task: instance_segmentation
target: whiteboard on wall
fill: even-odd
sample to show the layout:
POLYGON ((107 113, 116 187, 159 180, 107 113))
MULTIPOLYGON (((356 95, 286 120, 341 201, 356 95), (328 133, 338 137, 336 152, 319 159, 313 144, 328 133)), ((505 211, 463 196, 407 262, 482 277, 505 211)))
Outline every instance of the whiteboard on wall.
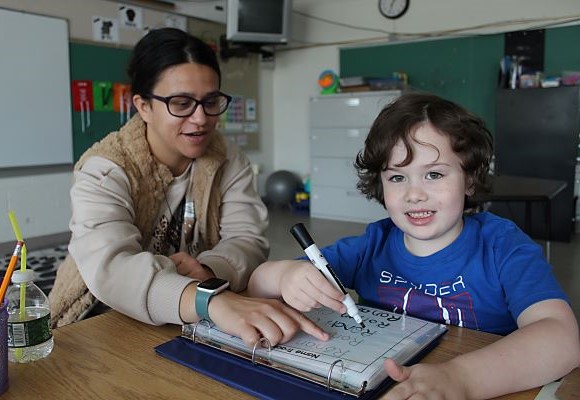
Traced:
POLYGON ((68 164, 73 163, 68 26, 67 21, 63 19, 0 9, 0 168, 68 164))

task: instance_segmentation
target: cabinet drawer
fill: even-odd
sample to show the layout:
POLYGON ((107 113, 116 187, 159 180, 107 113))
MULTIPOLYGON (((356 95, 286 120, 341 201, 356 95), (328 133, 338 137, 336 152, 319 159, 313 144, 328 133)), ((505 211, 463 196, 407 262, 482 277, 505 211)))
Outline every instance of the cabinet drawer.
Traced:
POLYGON ((327 186, 340 187, 345 189, 356 190, 356 183, 358 179, 353 163, 354 159, 348 158, 313 158, 311 161, 311 184, 314 186, 327 186))
POLYGON ((311 98, 310 117, 310 127, 360 127, 371 126, 373 121, 386 104, 391 102, 400 95, 400 91, 385 91, 383 92, 372 92, 341 94, 317 97, 311 98))
POLYGON ((368 134, 369 128, 352 128, 348 129, 340 128, 334 128, 332 129, 312 129, 311 134, 310 146, 312 157, 348 157, 354 160, 357 154, 364 146, 364 142, 368 134))
POLYGON ((311 189, 311 198, 310 209, 311 217, 332 219, 367 223, 388 217, 387 211, 377 202, 368 200, 364 197, 355 189, 349 189, 329 187, 323 187, 313 186, 311 189))

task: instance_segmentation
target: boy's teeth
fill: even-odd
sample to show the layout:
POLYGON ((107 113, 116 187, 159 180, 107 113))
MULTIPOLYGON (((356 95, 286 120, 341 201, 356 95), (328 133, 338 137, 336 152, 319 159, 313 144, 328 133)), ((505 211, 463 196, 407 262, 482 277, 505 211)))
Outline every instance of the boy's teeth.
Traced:
POLYGON ((428 217, 432 215, 432 212, 430 211, 426 211, 422 212, 410 212, 407 214, 413 218, 424 218, 428 217))

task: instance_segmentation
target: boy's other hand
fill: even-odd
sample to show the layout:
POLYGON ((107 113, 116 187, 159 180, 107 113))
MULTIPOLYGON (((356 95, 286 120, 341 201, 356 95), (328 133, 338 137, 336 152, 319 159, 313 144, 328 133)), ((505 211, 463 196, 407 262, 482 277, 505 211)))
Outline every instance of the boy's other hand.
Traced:
POLYGON ((462 400, 468 397, 466 391, 463 389, 461 377, 451 373, 445 366, 447 364, 416 364, 410 367, 406 367, 398 364, 392 359, 386 359, 384 363, 384 367, 389 377, 399 383, 380 398, 384 400, 423 399, 435 399, 462 400))

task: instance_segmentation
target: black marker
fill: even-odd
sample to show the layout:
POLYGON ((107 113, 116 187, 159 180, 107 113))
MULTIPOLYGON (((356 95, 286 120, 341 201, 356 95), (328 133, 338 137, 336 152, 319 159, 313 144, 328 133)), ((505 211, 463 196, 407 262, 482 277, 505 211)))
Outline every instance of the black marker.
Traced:
POLYGON ((291 227, 290 232, 298 242, 312 263, 326 278, 333 285, 345 295, 345 296, 342 302, 347 308, 347 313, 360 325, 364 328, 365 326, 360 315, 357 307, 354 301, 337 277, 327 261, 315 243, 305 227, 301 222, 291 227))

